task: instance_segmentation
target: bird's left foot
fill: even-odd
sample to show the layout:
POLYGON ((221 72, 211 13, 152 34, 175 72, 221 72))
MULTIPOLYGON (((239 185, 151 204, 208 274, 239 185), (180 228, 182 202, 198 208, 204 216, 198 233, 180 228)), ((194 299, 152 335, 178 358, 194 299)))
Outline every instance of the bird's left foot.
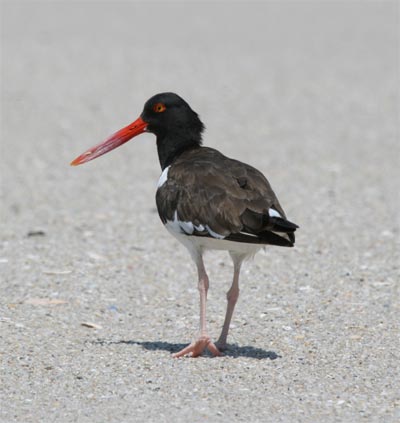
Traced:
POLYGON ((174 358, 178 358, 187 355, 191 357, 198 357, 203 353, 205 349, 209 350, 213 356, 220 356, 221 353, 214 343, 211 341, 210 337, 206 336, 200 336, 197 340, 192 343, 173 355, 174 358))

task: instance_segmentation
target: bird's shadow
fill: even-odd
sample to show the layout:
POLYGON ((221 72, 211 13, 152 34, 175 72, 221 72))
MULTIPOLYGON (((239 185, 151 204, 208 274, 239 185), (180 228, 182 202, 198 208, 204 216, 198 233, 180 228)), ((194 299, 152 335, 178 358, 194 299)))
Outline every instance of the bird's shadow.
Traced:
MULTIPOLYGON (((174 343, 159 341, 146 341, 124 340, 114 340, 99 339, 90 342, 94 344, 107 346, 106 345, 124 344, 127 345, 138 345, 147 350, 152 351, 156 351, 160 350, 167 351, 174 354, 184 348, 187 344, 174 343)), ((229 344, 227 349, 223 351, 223 355, 234 358, 243 357, 252 358, 261 360, 266 359, 274 360, 282 357, 273 351, 268 351, 263 349, 250 346, 239 346, 236 344, 229 344)))

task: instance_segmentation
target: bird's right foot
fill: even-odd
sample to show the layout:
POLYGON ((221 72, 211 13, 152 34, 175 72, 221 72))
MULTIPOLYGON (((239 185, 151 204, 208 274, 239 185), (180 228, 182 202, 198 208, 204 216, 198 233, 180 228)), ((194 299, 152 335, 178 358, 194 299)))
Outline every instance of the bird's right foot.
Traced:
POLYGON ((215 344, 211 340, 209 336, 205 336, 203 335, 189 345, 184 348, 180 351, 172 355, 176 358, 182 357, 187 355, 194 358, 200 356, 207 348, 213 356, 220 356, 221 353, 215 344))

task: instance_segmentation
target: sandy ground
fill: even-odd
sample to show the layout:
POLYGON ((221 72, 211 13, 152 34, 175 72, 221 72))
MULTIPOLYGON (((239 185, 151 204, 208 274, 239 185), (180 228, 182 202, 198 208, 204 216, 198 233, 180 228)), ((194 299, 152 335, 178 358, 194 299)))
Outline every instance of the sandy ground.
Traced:
MULTIPOLYGON (((32 3, 2 2, 2 71, 0 309, 0 422, 390 422, 400 421, 399 342, 399 7, 393 2, 272 2, 264 4, 150 4, 106 2, 32 3), (71 159, 138 116, 145 100, 155 93, 168 90, 178 92, 199 112, 207 127, 205 143, 259 168, 268 176, 290 219, 301 225, 296 249, 269 248, 243 270, 240 298, 231 331, 231 346, 224 358, 172 359, 171 354, 192 339, 198 326, 198 298, 195 269, 186 251, 164 230, 155 210, 154 193, 160 171, 153 136, 146 134, 105 157, 78 168, 68 166, 71 159)), ((211 281, 208 316, 211 335, 216 338, 221 327, 232 270, 228 255, 219 251, 206 259, 211 281)))

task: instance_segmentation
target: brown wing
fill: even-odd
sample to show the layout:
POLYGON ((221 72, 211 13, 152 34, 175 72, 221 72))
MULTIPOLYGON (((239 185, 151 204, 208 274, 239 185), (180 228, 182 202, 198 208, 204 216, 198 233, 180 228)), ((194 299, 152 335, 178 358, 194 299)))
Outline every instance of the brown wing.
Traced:
POLYGON ((194 228, 192 235, 221 237, 239 242, 271 243, 279 245, 292 245, 294 241, 293 233, 297 226, 286 220, 285 214, 278 201, 269 183, 262 173, 250 166, 235 160, 230 159, 213 149, 203 147, 184 152, 169 168, 167 181, 158 189, 156 199, 160 216, 164 223, 169 220, 174 220, 176 211, 178 220, 182 222, 190 222, 194 228), (285 226, 279 230, 292 236, 282 237, 272 232, 278 232, 279 223, 285 226))

